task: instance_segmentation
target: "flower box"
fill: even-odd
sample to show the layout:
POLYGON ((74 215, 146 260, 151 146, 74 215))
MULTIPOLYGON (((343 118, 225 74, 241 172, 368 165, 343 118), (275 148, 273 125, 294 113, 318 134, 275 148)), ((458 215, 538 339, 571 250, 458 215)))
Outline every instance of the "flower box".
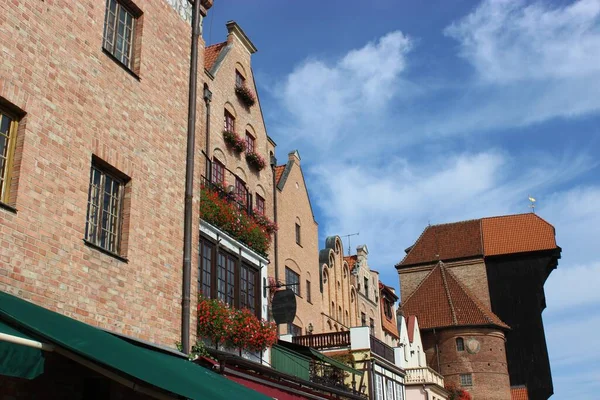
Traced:
POLYGON ((265 216, 258 213, 250 215, 244 210, 239 207, 230 196, 224 195, 225 191, 204 184, 201 191, 200 202, 200 216, 203 220, 228 234, 262 256, 266 256, 271 244, 271 236, 277 229, 277 225, 271 221, 265 216))
POLYGON ((216 347, 222 345, 232 348, 244 349, 250 351, 261 352, 275 344, 278 338, 276 326, 273 322, 269 322, 258 318, 248 308, 238 309, 232 308, 218 300, 205 298, 199 295, 197 310, 197 334, 212 341, 216 347))
POLYGON ((234 132, 229 131, 224 129, 223 134, 225 143, 238 153, 240 153, 246 150, 246 142, 238 135, 234 132))
POLYGON ((256 97, 255 96, 246 85, 237 85, 235 89, 235 91, 237 95, 240 100, 246 107, 250 107, 254 105, 256 101, 256 97))
POLYGON ((263 157, 262 157, 258 154, 254 152, 250 152, 246 153, 246 159, 249 165, 259 171, 265 168, 266 164, 266 163, 263 157))

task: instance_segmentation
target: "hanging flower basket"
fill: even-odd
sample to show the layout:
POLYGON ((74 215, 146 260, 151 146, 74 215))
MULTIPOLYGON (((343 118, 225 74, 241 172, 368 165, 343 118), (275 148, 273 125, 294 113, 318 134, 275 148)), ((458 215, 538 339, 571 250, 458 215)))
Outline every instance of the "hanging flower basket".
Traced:
POLYGON ((246 150, 246 142, 238 135, 234 132, 229 131, 224 129, 223 134, 225 143, 238 153, 240 153, 246 150))
POLYGON ((254 105, 256 101, 256 97, 255 96, 246 85, 240 85, 236 86, 235 91, 237 95, 240 100, 246 107, 250 107, 254 105))
POLYGON ((246 154, 246 159, 250 166, 258 170, 259 171, 265 168, 266 164, 265 160, 258 154, 254 152, 249 152, 247 153, 246 154))

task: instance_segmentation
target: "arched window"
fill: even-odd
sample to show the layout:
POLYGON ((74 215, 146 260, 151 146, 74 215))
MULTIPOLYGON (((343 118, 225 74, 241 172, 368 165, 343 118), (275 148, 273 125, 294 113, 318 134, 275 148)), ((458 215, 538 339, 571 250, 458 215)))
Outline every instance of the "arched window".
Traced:
POLYGON ((459 338, 461 337, 457 338, 456 339, 456 347, 457 351, 464 351, 464 342, 463 338, 459 338))

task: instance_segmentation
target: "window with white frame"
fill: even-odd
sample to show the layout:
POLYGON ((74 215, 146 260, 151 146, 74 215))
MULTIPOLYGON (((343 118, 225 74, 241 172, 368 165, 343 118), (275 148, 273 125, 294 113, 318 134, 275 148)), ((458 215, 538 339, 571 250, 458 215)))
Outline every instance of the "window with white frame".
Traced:
POLYGON ((461 386, 472 386, 473 384, 472 379, 472 375, 470 374, 460 374, 460 382, 461 386))
POLYGON ((134 49, 137 18, 140 14, 139 10, 134 10, 133 6, 130 1, 126 6, 123 1, 115 0, 106 0, 106 6, 104 28, 104 35, 103 48, 121 63, 129 69, 133 69, 134 49))

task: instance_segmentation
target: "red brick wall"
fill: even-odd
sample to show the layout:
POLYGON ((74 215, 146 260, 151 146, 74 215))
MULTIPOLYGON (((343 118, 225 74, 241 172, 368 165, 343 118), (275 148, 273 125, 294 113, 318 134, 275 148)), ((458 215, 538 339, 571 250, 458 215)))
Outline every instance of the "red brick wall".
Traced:
MULTIPOLYGON (((0 2, 0 53, 3 59, 0 74, 0 97, 28 113, 19 138, 22 143, 18 181, 15 193, 11 194, 17 214, 0 208, 0 288, 53 310, 93 325, 171 346, 180 338, 184 194, 190 28, 167 3, 161 0, 135 0, 135 4, 144 12, 138 81, 102 51, 105 1, 46 0, 24 2, 0 2), (88 187, 92 154, 131 177, 127 254, 128 263, 84 245, 88 187)), ((195 293, 198 227, 198 200, 196 196, 194 207, 192 293, 195 293)), ((201 99, 198 106, 197 148, 202 148, 203 138, 204 105, 201 99)), ((195 180, 198 185, 200 167, 195 180)), ((192 295, 192 311, 196 303, 192 295)), ((203 65, 201 50, 199 64, 203 65)))
POLYGON ((422 338, 427 360, 427 365, 438 370, 438 359, 435 346, 437 342, 439 357, 439 372, 444 376, 446 384, 451 382, 460 386, 460 374, 472 374, 473 387, 465 387, 472 395, 474 400, 510 400, 510 385, 505 350, 505 341, 504 334, 500 331, 487 328, 456 328, 437 331, 435 335, 430 331, 422 332, 422 338), (458 337, 463 338, 465 347, 465 351, 457 351, 456 341, 458 337), (469 352, 469 343, 472 339, 479 344, 479 349, 472 347, 469 352))

